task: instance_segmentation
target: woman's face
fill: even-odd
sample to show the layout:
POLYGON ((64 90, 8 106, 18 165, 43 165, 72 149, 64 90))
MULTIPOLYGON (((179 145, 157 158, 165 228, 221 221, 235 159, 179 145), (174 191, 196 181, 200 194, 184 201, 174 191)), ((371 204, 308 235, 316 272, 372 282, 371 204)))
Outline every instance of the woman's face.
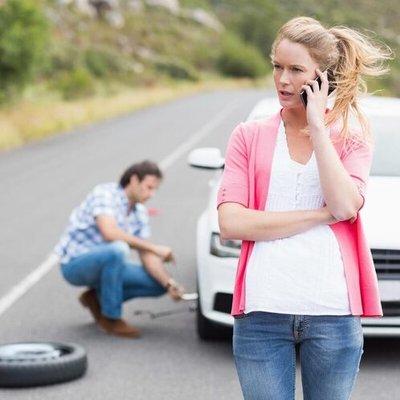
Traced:
POLYGON ((272 58, 273 66, 273 71, 274 81, 281 106, 285 108, 289 108, 304 107, 300 99, 299 93, 302 91, 301 87, 309 80, 315 79, 317 75, 316 70, 319 66, 311 57, 306 47, 300 44, 284 39, 278 45, 272 58))

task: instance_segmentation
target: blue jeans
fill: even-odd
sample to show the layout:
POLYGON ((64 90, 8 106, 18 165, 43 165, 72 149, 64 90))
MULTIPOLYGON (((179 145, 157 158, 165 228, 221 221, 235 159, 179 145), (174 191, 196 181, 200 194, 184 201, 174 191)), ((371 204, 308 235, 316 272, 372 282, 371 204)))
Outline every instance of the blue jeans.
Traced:
POLYGON ((130 248, 125 242, 119 241, 109 243, 96 246, 89 252, 76 257, 61 266, 63 275, 66 280, 73 285, 78 286, 87 286, 95 289, 100 303, 102 314, 107 317, 116 319, 121 317, 122 311, 122 303, 127 300, 138 297, 145 297, 160 296, 166 292, 163 286, 150 276, 143 266, 134 264, 130 259, 130 248))
POLYGON ((299 352, 304 400, 348 400, 356 378, 363 349, 363 336, 360 318, 356 316, 307 316, 283 314, 264 312, 252 312, 234 319, 233 349, 237 371, 245 400, 295 400, 296 344, 299 352))

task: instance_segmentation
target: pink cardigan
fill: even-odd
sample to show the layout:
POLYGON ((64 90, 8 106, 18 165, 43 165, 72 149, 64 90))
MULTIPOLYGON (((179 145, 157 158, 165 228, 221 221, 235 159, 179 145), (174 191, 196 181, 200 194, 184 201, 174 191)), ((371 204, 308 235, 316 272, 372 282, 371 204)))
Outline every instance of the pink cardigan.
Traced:
MULTIPOLYGON (((217 207, 224 202, 232 202, 239 203, 250 209, 264 210, 268 193, 272 159, 281 117, 280 112, 270 118, 265 120, 242 123, 235 128, 228 143, 222 180, 218 193, 217 207)), ((376 274, 370 250, 363 231, 360 214, 355 222, 343 221, 330 225, 337 239, 343 260, 351 310, 352 314, 365 317, 382 316, 382 311, 376 274)), ((330 138, 346 170, 356 183, 363 198, 372 159, 372 150, 368 144, 349 140, 345 143, 338 136, 340 130, 337 124, 330 128, 330 138)), ((243 241, 238 264, 232 307, 232 315, 243 314, 245 307, 245 280, 246 266, 254 246, 254 241, 243 241)))

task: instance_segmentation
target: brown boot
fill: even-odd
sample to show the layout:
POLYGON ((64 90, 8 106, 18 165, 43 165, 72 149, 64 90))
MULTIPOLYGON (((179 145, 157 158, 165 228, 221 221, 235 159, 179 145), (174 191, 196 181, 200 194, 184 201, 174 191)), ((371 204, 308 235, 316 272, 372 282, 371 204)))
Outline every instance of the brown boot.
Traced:
POLYGON ((80 303, 85 307, 88 308, 94 319, 96 322, 101 316, 101 308, 98 300, 97 297, 95 289, 89 289, 81 294, 79 298, 80 303))
POLYGON ((97 322, 97 323, 102 330, 109 334, 129 338, 138 338, 140 335, 140 331, 136 328, 130 325, 125 321, 121 319, 111 319, 101 315, 97 322))

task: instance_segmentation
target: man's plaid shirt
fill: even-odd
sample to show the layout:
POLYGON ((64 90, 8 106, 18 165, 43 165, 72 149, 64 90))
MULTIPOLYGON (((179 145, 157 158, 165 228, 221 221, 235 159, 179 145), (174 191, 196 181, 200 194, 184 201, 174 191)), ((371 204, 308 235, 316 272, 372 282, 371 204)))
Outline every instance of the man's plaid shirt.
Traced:
POLYGON ((105 183, 97 186, 89 193, 85 199, 78 207, 74 209, 70 217, 68 225, 60 240, 53 251, 60 257, 61 264, 65 264, 72 259, 91 250, 95 246, 107 243, 100 233, 96 223, 95 218, 100 215, 109 215, 114 217, 119 227, 126 232, 144 239, 150 237, 150 230, 148 213, 146 207, 141 204, 136 204, 135 209, 129 209, 129 204, 128 199, 124 190, 121 186, 115 183, 105 183))

